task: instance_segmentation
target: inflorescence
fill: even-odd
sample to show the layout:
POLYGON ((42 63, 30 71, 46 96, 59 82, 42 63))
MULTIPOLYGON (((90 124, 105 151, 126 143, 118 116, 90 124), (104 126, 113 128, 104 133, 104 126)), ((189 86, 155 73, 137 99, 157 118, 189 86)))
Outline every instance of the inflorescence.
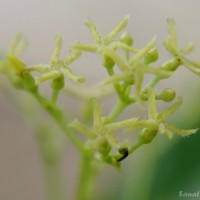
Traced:
POLYGON ((20 33, 13 40, 7 51, 7 57, 0 60, 0 72, 5 73, 15 87, 31 93, 45 110, 51 115, 71 141, 77 148, 81 152, 88 152, 96 159, 113 165, 114 166, 119 166, 120 162, 142 145, 150 143, 155 138, 158 133, 162 133, 171 139, 174 133, 182 136, 186 136, 196 132, 196 129, 188 130, 183 130, 176 127, 167 121, 168 117, 178 109, 182 103, 182 98, 176 98, 176 94, 174 90, 166 87, 161 93, 157 93, 155 88, 160 81, 164 79, 170 78, 179 67, 184 66, 195 74, 200 75, 200 64, 189 59, 185 55, 193 50, 191 44, 181 49, 178 47, 175 29, 175 22, 171 19, 167 20, 169 33, 164 41, 164 45, 167 51, 171 54, 172 58, 158 66, 151 65, 159 59, 158 50, 155 45, 156 41, 155 37, 151 40, 141 49, 134 47, 134 41, 130 34, 124 33, 118 38, 119 33, 126 27, 129 17, 125 17, 113 30, 104 37, 100 35, 92 21, 88 19, 86 23, 94 42, 93 44, 84 44, 78 41, 69 47, 70 55, 64 58, 60 58, 60 53, 62 42, 58 35, 55 39, 55 48, 51 56, 48 64, 38 64, 29 67, 18 58, 26 45, 26 41, 20 33), (89 92, 80 86, 87 80, 84 77, 75 75, 71 70, 70 66, 75 60, 80 59, 84 52, 96 53, 109 76, 97 83, 99 91, 89 92), (57 102, 59 95, 62 90, 68 90, 72 80, 74 82, 71 91, 82 99, 82 94, 86 97, 88 110, 92 115, 92 123, 81 122, 81 120, 75 119, 71 121, 67 121, 66 115, 57 102), (147 108, 148 115, 147 119, 140 119, 136 117, 119 121, 117 118, 125 108, 135 103, 141 104, 147 108), (107 116, 103 114, 99 99, 111 85, 117 96, 117 101, 107 116), (122 142, 115 136, 118 130, 125 132, 135 132, 139 135, 135 141, 122 142), (50 98, 41 93, 40 87, 43 82, 49 82, 52 90, 52 95, 50 98), (174 101, 168 108, 160 112, 157 111, 157 101, 169 102, 174 101), (146 84, 144 84, 145 75, 152 74, 153 78, 146 84), (85 140, 78 137, 74 130, 86 137, 85 140))

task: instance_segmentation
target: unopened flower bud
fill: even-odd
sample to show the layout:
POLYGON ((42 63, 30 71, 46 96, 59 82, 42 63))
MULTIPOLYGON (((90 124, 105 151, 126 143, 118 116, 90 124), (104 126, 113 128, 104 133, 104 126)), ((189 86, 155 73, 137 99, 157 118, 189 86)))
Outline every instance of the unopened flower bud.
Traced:
POLYGON ((173 100, 176 96, 176 92, 173 90, 169 88, 165 88, 160 94, 156 96, 156 99, 166 101, 164 102, 169 102, 173 100))
POLYGON ((35 81, 34 77, 30 74, 28 73, 30 72, 24 72, 21 77, 22 77, 23 84, 23 88, 24 88, 30 91, 34 91, 37 90, 38 87, 37 86, 35 82, 35 81))
POLYGON ((31 91, 37 90, 37 87, 35 83, 35 80, 31 74, 27 71, 26 70, 25 66, 26 66, 24 63, 14 56, 11 55, 7 57, 9 61, 15 70, 16 72, 17 78, 18 76, 18 80, 17 82, 13 80, 16 87, 19 88, 25 89, 31 91))
POLYGON ((102 65, 107 68, 112 68, 115 64, 115 63, 111 58, 107 56, 103 56, 102 59, 102 65))
POLYGON ((98 149, 101 154, 105 156, 105 155, 109 155, 108 154, 111 150, 111 146, 109 142, 104 138, 101 138, 98 142, 98 149))
POLYGON ((148 89, 145 89, 141 94, 141 98, 143 101, 147 101, 148 99, 148 89))
POLYGON ((126 32, 127 33, 122 34, 121 39, 120 37, 120 41, 130 46, 133 44, 133 40, 131 35, 130 34, 126 32))
POLYGON ((153 129, 145 128, 141 131, 140 135, 140 139, 143 144, 147 144, 151 142, 157 134, 158 130, 157 129, 153 129))
POLYGON ((16 71, 17 74, 21 74, 24 70, 26 65, 24 63, 14 56, 8 55, 7 58, 10 62, 16 71))
POLYGON ((158 52, 156 48, 151 49, 144 57, 144 61, 146 65, 147 64, 157 61, 158 57, 158 52))
POLYGON ((167 70, 171 71, 175 71, 177 68, 178 67, 181 65, 181 61, 176 58, 173 58, 173 59, 166 62, 161 66, 161 68, 167 70))
POLYGON ((60 76, 60 77, 53 79, 52 79, 51 83, 51 87, 56 90, 59 90, 63 88, 65 84, 64 77, 65 76, 60 76))

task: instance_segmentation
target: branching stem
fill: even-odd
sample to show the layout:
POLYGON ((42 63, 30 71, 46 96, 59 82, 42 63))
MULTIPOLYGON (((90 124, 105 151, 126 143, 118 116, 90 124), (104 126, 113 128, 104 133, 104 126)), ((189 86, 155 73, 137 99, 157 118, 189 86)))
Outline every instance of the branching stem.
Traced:
POLYGON ((50 114, 60 127, 62 129, 66 136, 68 136, 69 139, 81 153, 82 151, 83 153, 84 149, 83 144, 81 142, 78 138, 72 131, 68 126, 67 124, 68 124, 66 119, 63 115, 62 112, 45 98, 40 95, 39 93, 35 92, 33 94, 34 96, 42 107, 50 114))
POLYGON ((118 100, 111 111, 108 116, 109 121, 114 121, 120 114, 125 108, 127 105, 128 104, 120 100, 118 100))

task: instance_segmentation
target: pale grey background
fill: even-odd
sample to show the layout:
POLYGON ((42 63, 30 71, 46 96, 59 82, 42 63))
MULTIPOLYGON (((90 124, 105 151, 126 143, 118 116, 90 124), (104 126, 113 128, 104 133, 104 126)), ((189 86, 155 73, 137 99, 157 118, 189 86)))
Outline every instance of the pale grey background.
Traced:
MULTIPOLYGON (((198 60, 200 53, 200 1, 196 0, 120 0, 122 1, 112 0, 23 0, 0 0, 0 49, 4 49, 8 44, 13 35, 20 30, 29 40, 29 46, 23 55, 23 60, 30 65, 32 64, 48 62, 49 57, 53 47, 53 39, 56 34, 60 34, 63 38, 64 42, 64 51, 73 42, 77 39, 84 42, 91 42, 89 33, 87 29, 84 25, 84 20, 89 17, 93 20, 102 34, 105 34, 113 28, 126 14, 130 15, 130 20, 127 29, 134 37, 136 46, 141 47, 156 34, 160 45, 167 33, 166 19, 169 17, 176 19, 178 36, 181 46, 190 41, 195 42, 196 50, 192 56, 198 60)), ((37 154, 31 134, 28 127, 24 123, 24 119, 9 99, 5 96, 3 92, 0 92, 0 199, 5 200, 27 200, 44 199, 41 171, 37 154)), ((184 84, 174 86, 177 88, 182 88, 189 84, 189 77, 191 77, 191 73, 185 70, 179 70, 177 75, 173 78, 168 86, 173 85, 185 76, 184 84)), ((96 73, 96 69, 91 62, 89 66, 85 60, 84 62, 85 67, 80 69, 80 73, 87 74, 92 74, 91 79, 96 79, 95 74, 98 78, 100 75, 96 73)), ((168 58, 168 54, 164 52, 164 48, 159 45, 158 46, 162 53, 161 60, 168 58)), ((74 182, 73 177, 66 177, 73 185, 74 182)), ((185 94, 181 89, 179 94, 185 94)), ((72 165, 68 171, 74 167, 72 165)))

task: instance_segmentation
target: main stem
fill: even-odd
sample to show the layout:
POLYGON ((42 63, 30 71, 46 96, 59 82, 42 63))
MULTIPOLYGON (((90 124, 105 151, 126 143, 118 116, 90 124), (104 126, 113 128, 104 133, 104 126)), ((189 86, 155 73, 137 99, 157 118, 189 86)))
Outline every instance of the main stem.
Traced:
POLYGON ((93 158, 88 154, 82 154, 81 157, 80 175, 79 180, 79 184, 76 193, 76 200, 90 200, 91 198, 92 193, 92 189, 94 185, 93 183, 95 179, 95 164, 93 158))

